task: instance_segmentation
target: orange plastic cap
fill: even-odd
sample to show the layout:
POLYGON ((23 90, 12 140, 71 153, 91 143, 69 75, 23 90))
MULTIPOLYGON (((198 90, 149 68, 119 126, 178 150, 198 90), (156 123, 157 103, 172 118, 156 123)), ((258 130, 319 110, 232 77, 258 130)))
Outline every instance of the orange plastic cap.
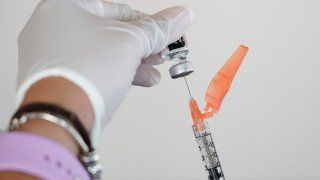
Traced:
POLYGON ((229 59, 213 78, 208 88, 205 96, 205 100, 207 104, 205 111, 209 111, 211 109, 213 113, 215 113, 219 111, 222 102, 225 96, 230 88, 232 82, 245 56, 248 50, 248 47, 241 45, 240 46, 233 54, 229 59))

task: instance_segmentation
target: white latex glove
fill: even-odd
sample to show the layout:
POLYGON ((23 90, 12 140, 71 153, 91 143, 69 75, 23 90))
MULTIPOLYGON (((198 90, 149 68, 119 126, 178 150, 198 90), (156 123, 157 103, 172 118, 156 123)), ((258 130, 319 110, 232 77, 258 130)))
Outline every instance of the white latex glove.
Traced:
POLYGON ((51 76, 58 76, 63 77, 77 84, 88 95, 95 114, 95 120, 91 134, 92 143, 96 146, 98 142, 100 133, 122 101, 132 84, 143 86, 152 86, 158 83, 160 79, 160 73, 152 66, 163 62, 158 53, 168 44, 178 39, 184 34, 192 19, 192 12, 186 7, 175 7, 164 10, 150 16, 131 9, 128 5, 106 2, 99 0, 43 0, 38 5, 30 19, 18 37, 19 55, 19 62, 17 100, 17 106, 21 103, 28 88, 38 80, 51 76))

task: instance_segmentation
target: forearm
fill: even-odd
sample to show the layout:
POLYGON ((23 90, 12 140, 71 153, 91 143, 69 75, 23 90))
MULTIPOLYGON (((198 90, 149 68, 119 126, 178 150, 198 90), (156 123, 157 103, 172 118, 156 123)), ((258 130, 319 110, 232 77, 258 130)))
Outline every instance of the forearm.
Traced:
MULTIPOLYGON (((41 80, 36 83, 28 90, 26 94, 23 103, 20 105, 22 106, 33 103, 45 103, 52 104, 56 105, 77 115, 81 121, 87 131, 90 132, 92 125, 94 117, 93 111, 89 100, 86 95, 78 86, 67 80, 63 78, 56 77, 52 77, 41 80)), ((80 152, 80 147, 71 135, 63 128, 53 123, 38 119, 27 121, 27 122, 17 129, 19 131, 24 131, 37 134, 48 138, 57 142, 65 147, 69 150, 76 156, 78 156, 80 152)), ((16 172, 8 171, 0 172, 0 179, 27 179, 25 178, 36 179, 33 177, 22 173, 16 172)))

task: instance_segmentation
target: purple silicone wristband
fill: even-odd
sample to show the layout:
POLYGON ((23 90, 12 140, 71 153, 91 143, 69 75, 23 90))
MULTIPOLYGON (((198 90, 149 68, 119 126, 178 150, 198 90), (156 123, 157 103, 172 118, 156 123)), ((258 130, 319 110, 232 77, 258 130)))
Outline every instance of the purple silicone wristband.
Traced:
POLYGON ((4 170, 9 171, 9 170, 22 172, 38 177, 42 179, 55 180, 59 179, 62 180, 89 180, 90 178, 89 174, 79 160, 68 150, 64 147, 57 143, 48 139, 34 134, 23 132, 16 132, 0 133, 0 171, 4 170))

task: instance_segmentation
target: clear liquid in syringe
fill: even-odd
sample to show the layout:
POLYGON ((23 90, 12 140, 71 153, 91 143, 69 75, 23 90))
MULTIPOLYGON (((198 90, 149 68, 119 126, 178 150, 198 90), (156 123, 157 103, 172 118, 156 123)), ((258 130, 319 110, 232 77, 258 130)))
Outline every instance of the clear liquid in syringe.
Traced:
POLYGON ((223 180, 225 179, 222 171, 218 156, 216 152, 213 140, 211 134, 209 130, 206 126, 206 122, 202 122, 201 125, 195 126, 196 125, 193 126, 195 138, 199 146, 199 149, 202 156, 202 160, 205 166, 205 167, 209 174, 209 179, 212 180, 223 180))

